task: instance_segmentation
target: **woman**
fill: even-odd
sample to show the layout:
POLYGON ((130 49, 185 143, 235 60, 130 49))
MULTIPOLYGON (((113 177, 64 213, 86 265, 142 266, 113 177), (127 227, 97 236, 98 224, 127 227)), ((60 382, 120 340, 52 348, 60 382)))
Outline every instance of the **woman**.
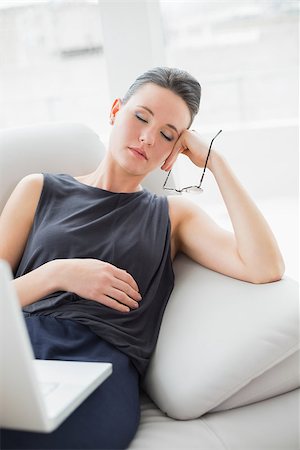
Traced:
POLYGON ((253 283, 263 283, 279 280, 284 272, 284 263, 276 241, 265 220, 234 175, 224 159, 213 147, 207 165, 217 181, 233 225, 234 233, 222 229, 191 201, 177 196, 157 197, 141 187, 141 182, 149 172, 158 167, 169 172, 181 152, 200 168, 204 166, 208 153, 197 132, 189 130, 199 107, 201 89, 197 80, 183 70, 157 67, 139 76, 122 99, 116 99, 111 108, 110 118, 112 129, 105 157, 92 174, 74 178, 68 175, 36 174, 25 177, 14 190, 1 216, 0 227, 1 238, 0 257, 9 261, 15 273, 14 283, 23 308, 36 357, 44 359, 67 359, 91 361, 112 361, 114 374, 88 398, 59 428, 49 435, 4 430, 2 437, 3 448, 127 448, 139 423, 139 380, 143 376, 156 343, 163 312, 172 291, 174 282, 172 262, 180 250, 200 264, 229 276, 253 283))

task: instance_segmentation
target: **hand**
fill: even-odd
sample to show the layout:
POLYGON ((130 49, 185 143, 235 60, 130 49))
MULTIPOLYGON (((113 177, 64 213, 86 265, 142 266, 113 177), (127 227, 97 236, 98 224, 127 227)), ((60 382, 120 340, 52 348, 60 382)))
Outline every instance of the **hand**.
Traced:
POLYGON ((118 311, 125 312, 138 308, 141 297, 137 284, 131 275, 125 270, 120 269, 109 263, 94 259, 76 259, 56 260, 60 266, 60 276, 62 280, 62 290, 73 292, 83 298, 93 300, 118 311))
MULTIPOLYGON (((208 153, 209 147, 200 138, 199 134, 194 130, 185 130, 180 136, 176 142, 171 153, 161 167, 162 170, 169 171, 171 170, 179 154, 181 153, 189 157, 189 158, 196 166, 200 167, 204 167, 205 163, 208 153)), ((209 160, 207 166, 209 168, 209 160)))

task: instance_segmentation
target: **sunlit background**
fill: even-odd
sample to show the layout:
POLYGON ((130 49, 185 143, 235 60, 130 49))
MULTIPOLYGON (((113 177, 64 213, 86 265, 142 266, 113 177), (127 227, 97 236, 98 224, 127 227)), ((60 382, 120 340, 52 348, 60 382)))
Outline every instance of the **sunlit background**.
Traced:
MULTIPOLYGON (((285 256, 287 269, 286 274, 298 278, 298 159, 299 135, 298 131, 299 83, 299 2, 286 0, 238 0, 158 1, 36 0, 0 0, 0 129, 45 122, 72 121, 85 123, 94 129, 106 144, 111 129, 108 121, 110 106, 115 97, 122 97, 126 89, 138 74, 156 65, 176 66, 187 70, 200 81, 202 88, 200 111, 193 124, 207 142, 220 129, 224 130, 214 145, 227 159, 270 223, 285 256)), ((230 222, 212 175, 207 172, 204 195, 192 199, 201 204, 222 226, 230 228, 230 222)), ((174 169, 176 184, 183 186, 186 180, 198 182, 199 170, 182 156, 174 169)))

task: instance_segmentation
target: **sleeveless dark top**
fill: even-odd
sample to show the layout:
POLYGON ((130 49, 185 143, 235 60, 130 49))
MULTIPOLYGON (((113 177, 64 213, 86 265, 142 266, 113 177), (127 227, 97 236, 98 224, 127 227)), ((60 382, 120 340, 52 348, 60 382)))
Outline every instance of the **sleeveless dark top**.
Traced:
POLYGON ((142 297, 138 309, 125 313, 119 312, 96 302, 82 298, 71 292, 55 292, 24 308, 25 315, 46 315, 64 319, 71 319, 87 326, 95 333, 129 356, 139 373, 143 376, 156 343, 164 310, 174 285, 174 275, 171 258, 170 239, 170 223, 167 197, 159 197, 145 189, 139 192, 129 193, 115 193, 83 184, 66 174, 44 174, 44 184, 37 208, 32 229, 26 247, 15 276, 19 277, 53 259, 68 258, 94 258, 108 262, 130 273, 137 283, 142 297))

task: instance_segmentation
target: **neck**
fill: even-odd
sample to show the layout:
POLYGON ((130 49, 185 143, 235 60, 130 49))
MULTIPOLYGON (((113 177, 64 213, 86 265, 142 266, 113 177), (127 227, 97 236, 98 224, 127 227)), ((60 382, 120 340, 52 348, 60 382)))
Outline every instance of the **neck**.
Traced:
POLYGON ((123 168, 118 165, 106 154, 104 158, 99 165, 95 171, 85 177, 86 184, 106 190, 113 192, 120 192, 127 193, 136 192, 142 190, 140 183, 144 177, 136 175, 132 175, 126 172, 123 168))

